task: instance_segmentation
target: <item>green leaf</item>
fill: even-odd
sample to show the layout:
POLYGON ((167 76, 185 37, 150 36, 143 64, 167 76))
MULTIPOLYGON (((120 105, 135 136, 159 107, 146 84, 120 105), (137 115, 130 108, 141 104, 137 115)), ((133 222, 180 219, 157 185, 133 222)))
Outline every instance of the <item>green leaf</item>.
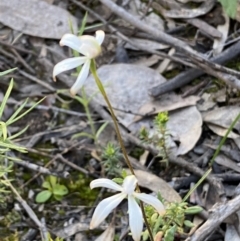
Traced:
POLYGON ((46 202, 51 196, 52 194, 49 190, 45 190, 37 194, 36 199, 35 199, 37 203, 42 203, 46 202))
POLYGON ((28 98, 18 107, 17 111, 16 109, 10 118, 9 118, 7 123, 11 123, 12 119, 13 121, 16 116, 17 118, 17 116, 25 106, 27 104, 28 100, 28 98))
POLYGON ((85 132, 80 132, 82 133, 74 134, 71 138, 71 139, 75 139, 81 137, 87 137, 94 140, 94 136, 90 134, 85 132))
POLYGON ((18 132, 13 135, 9 137, 8 136, 8 140, 12 140, 15 139, 22 134, 28 129, 29 125, 27 125, 27 126, 18 132))
POLYGON ((74 99, 75 99, 80 102, 83 106, 86 106, 88 104, 88 100, 83 98, 81 98, 81 97, 76 95, 75 97, 74 95, 74 99))
POLYGON ((238 0, 219 0, 219 1, 223 7, 223 8, 229 17, 233 18, 234 19, 235 19, 237 12, 238 0))
POLYGON ((187 220, 185 220, 184 223, 185 226, 191 228, 195 226, 191 221, 187 220))
POLYGON ((164 241, 173 241, 174 240, 174 236, 177 229, 176 225, 173 226, 169 229, 167 230, 164 237, 164 241))
POLYGON ((118 184, 123 184, 123 179, 121 178, 114 178, 111 180, 118 184))
POLYGON ((12 72, 18 68, 13 68, 8 70, 7 70, 3 72, 0 72, 0 77, 8 74, 12 72))
POLYGON ((5 106, 10 95, 11 91, 13 87, 13 79, 11 79, 10 83, 3 99, 0 107, 0 120, 2 117, 2 115, 5 108, 5 106))
POLYGON ((63 196, 67 194, 68 194, 68 190, 66 186, 58 184, 57 184, 53 186, 53 194, 59 196, 63 196))
POLYGON ((7 127, 5 122, 1 121, 0 120, 0 126, 2 131, 3 137, 4 142, 7 138, 7 127))
POLYGON ((58 201, 61 201, 63 198, 63 196, 61 195, 54 195, 54 199, 58 201))
POLYGON ((33 109, 47 97, 45 97, 43 98, 34 104, 27 110, 19 116, 13 119, 11 115, 10 119, 5 123, 8 125, 9 125, 15 122, 23 117, 27 114, 33 109))
POLYGON ((49 190, 50 192, 52 190, 52 186, 51 185, 48 181, 44 181, 42 185, 42 187, 43 187, 49 190))
POLYGON ((108 124, 108 122, 106 122, 102 124, 98 130, 96 134, 95 140, 96 138, 97 140, 104 129, 105 129, 108 124))
POLYGON ((128 174, 126 170, 124 168, 121 173, 121 175, 123 178, 124 180, 128 175, 128 174))
POLYGON ((202 211, 204 209, 199 206, 191 206, 193 207, 189 207, 184 211, 186 215, 187 214, 196 214, 202 211))
POLYGON ((88 13, 86 12, 82 21, 81 26, 78 33, 80 35, 82 35, 85 29, 87 20, 88 13))
POLYGON ((25 153, 27 152, 26 148, 10 143, 7 139, 5 142, 2 140, 0 140, 0 147, 4 147, 5 148, 17 150, 17 151, 25 153))
POLYGON ((54 187, 56 185, 57 181, 57 177, 55 176, 49 176, 49 181, 52 187, 54 187))

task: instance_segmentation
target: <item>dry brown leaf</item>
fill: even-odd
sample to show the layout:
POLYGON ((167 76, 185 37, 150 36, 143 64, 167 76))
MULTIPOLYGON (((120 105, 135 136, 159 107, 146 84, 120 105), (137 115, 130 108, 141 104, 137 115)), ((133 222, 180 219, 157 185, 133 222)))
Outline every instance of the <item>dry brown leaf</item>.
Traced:
MULTIPOLYGON (((155 71, 147 67, 128 64, 115 64, 113 65, 107 65, 103 66, 98 69, 98 74, 104 86, 109 99, 112 105, 115 109, 115 113, 119 121, 134 134, 138 134, 142 126, 145 126, 149 131, 153 123, 153 118, 147 118, 137 122, 134 121, 138 115, 140 107, 152 102, 151 98, 148 94, 148 89, 157 85, 157 83, 164 83, 166 80, 159 74, 155 71)), ((167 127, 169 135, 180 141, 180 145, 178 149, 171 150, 174 155, 181 155, 186 153, 193 148, 198 140, 201 133, 202 118, 196 107, 191 107, 181 108, 185 106, 194 105, 198 99, 198 97, 188 97, 184 100, 179 96, 172 92, 164 96, 161 100, 161 107, 157 111, 172 110, 178 108, 182 109, 170 113, 170 119, 167 127)), ((85 89, 86 93, 90 96, 94 93, 98 92, 98 94, 94 96, 94 100, 100 104, 106 106, 105 101, 99 91, 93 78, 89 77, 86 82, 85 89)), ((171 140, 169 143, 170 149, 173 145, 171 140)), ((152 111, 149 108, 147 112, 152 111)))
POLYGON ((208 35, 213 37, 214 38, 220 38, 222 37, 222 33, 218 30, 212 26, 210 25, 206 22, 202 20, 197 18, 192 18, 194 19, 187 19, 186 22, 196 27, 203 32, 207 33, 208 35))
POLYGON ((156 195, 159 191, 163 198, 169 202, 181 202, 182 200, 178 193, 166 182, 164 180, 157 176, 148 172, 139 170, 136 170, 134 171, 136 176, 137 177, 139 186, 146 188, 156 193, 156 195))
MULTIPOLYGON (((134 65, 130 64, 115 64, 111 65, 107 65, 100 67, 97 71, 100 78, 105 88, 105 90, 112 105, 115 109, 115 113, 119 121, 126 127, 127 127, 133 122, 135 114, 133 113, 138 113, 139 108, 146 103, 148 103, 151 99, 147 91, 149 88, 165 82, 165 78, 163 77, 155 71, 147 67, 134 65)), ((98 92, 94 97, 95 101, 104 106, 106 106, 105 101, 99 91, 94 79, 90 76, 87 80, 85 86, 85 92, 90 96, 94 93, 98 92)), ((136 130, 132 125, 128 128, 132 131, 138 131, 139 129, 136 130)))
POLYGON ((69 20, 71 20, 73 28, 76 32, 77 28, 77 22, 76 18, 72 16, 69 12, 61 8, 47 3, 47 2, 35 0, 0 0, 0 22, 5 25, 11 28, 32 36, 35 36, 45 38, 59 39, 66 33, 70 33, 69 20))
POLYGON ((240 174, 240 168, 237 164, 237 163, 233 161, 229 158, 223 154, 219 154, 215 159, 215 162, 218 164, 233 170, 236 172, 239 172, 240 174))
MULTIPOLYGON (((227 134, 228 129, 226 128, 221 127, 213 124, 208 123, 207 126, 216 134, 220 136, 225 136, 226 132, 227 134)), ((233 132, 230 132, 228 136, 228 138, 236 139, 240 137, 239 135, 233 132)))
POLYGON ((97 238, 96 237, 95 241, 112 241, 114 240, 115 230, 115 226, 112 224, 110 224, 106 230, 97 238))
POLYGON ((164 20, 158 15, 153 11, 152 12, 151 6, 149 9, 149 6, 144 2, 140 0, 135 0, 133 1, 129 1, 129 8, 128 12, 138 17, 142 17, 142 21, 151 26, 161 30, 164 31, 164 20), (145 10, 148 9, 148 14, 145 13, 145 10))
MULTIPOLYGON (((197 101, 201 98, 197 96, 191 96, 184 98, 183 98, 180 96, 175 95, 172 93, 168 94, 170 95, 165 95, 165 97, 158 101, 159 100, 152 100, 144 105, 139 109, 138 113, 142 115, 154 115, 160 112, 169 111, 175 110, 178 109, 189 106, 196 105, 197 101)), ((144 117, 140 116, 136 116, 134 119, 134 121, 138 121, 144 117)))
MULTIPOLYGON (((236 106, 228 106, 224 107, 221 107, 203 114, 203 118, 204 122, 207 122, 207 124, 213 124, 217 126, 221 127, 225 129, 228 129, 234 120, 240 112, 240 107, 236 106)), ((240 129, 240 122, 238 122, 234 127, 235 130, 239 131, 240 129)))
POLYGON ((190 151, 194 147, 201 135, 202 131, 202 119, 201 115, 195 106, 191 106, 186 108, 177 110, 170 113, 169 116, 169 120, 167 124, 167 129, 171 134, 173 136, 180 141, 180 144, 177 150, 176 156, 177 155, 183 155, 190 151))
MULTIPOLYGON (((207 123, 207 125, 209 128, 210 129, 215 133, 220 136, 225 136, 228 130, 228 128, 224 128, 213 124, 207 123)), ((231 131, 228 135, 228 138, 232 138, 233 139, 235 143, 238 147, 240 150, 240 135, 237 134, 231 131)))
POLYGON ((134 65, 137 65, 149 67, 155 64, 161 60, 162 58, 162 57, 155 55, 150 56, 152 57, 142 57, 139 59, 133 62, 134 65))
POLYGON ((207 0, 209 1, 205 1, 197 8, 191 9, 193 8, 184 8, 183 5, 181 9, 178 9, 166 10, 164 11, 164 15, 165 17, 174 18, 192 18, 197 17, 203 15, 207 13, 213 8, 215 4, 215 0, 207 0))

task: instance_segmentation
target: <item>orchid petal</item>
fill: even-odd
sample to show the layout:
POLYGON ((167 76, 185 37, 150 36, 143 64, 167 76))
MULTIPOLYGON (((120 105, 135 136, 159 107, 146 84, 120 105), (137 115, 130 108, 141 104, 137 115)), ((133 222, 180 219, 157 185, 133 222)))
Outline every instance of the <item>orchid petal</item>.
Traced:
POLYGON ((101 52, 101 47, 97 41, 93 36, 83 35, 84 36, 80 36, 79 38, 81 42, 81 45, 79 49, 79 52, 85 56, 89 58, 94 58, 98 56, 101 52))
POLYGON ((99 45, 101 45, 105 37, 105 35, 104 31, 100 30, 96 31, 96 37, 95 37, 99 45))
POLYGON ((113 209, 117 207, 120 202, 126 197, 126 195, 122 193, 120 193, 105 199, 100 202, 96 208, 93 215, 90 225, 90 229, 92 229, 98 226, 109 214, 113 209))
POLYGON ((94 180, 90 183, 90 188, 92 189, 98 187, 103 187, 111 189, 118 191, 121 191, 122 193, 122 187, 113 181, 108 179, 102 178, 94 180))
POLYGON ((72 57, 74 58, 69 58, 60 62, 54 66, 53 73, 53 77, 55 81, 55 76, 63 72, 77 67, 78 66, 79 66, 86 62, 87 58, 85 57, 72 57))
POLYGON ((142 193, 138 193, 134 192, 133 196, 148 204, 152 206, 157 210, 159 214, 164 214, 165 212, 165 208, 163 204, 162 204, 160 200, 155 197, 148 194, 142 193))
POLYGON ((129 220, 129 224, 133 239, 135 240, 133 241, 140 241, 143 228, 143 221, 142 212, 136 201, 132 195, 129 195, 128 198, 128 202, 129 220))
POLYGON ((67 34, 63 35, 63 36, 60 41, 60 45, 63 46, 67 46, 77 51, 77 52, 81 53, 81 47, 84 42, 79 38, 81 37, 78 37, 72 34, 67 34))
POLYGON ((91 62, 90 59, 87 59, 84 64, 79 74, 77 79, 72 87, 71 86, 70 92, 73 96, 76 95, 76 94, 82 87, 84 83, 87 78, 89 73, 90 63, 91 62))
POLYGON ((134 191, 136 187, 137 181, 136 177, 133 175, 129 175, 131 176, 127 176, 124 180, 123 185, 124 192, 127 194, 132 194, 134 191))

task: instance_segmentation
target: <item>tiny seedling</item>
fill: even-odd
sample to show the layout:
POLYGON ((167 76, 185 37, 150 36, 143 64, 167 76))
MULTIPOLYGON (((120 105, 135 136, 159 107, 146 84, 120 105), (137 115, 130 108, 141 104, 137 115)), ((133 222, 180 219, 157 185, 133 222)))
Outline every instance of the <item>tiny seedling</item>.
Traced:
POLYGON ((57 177, 53 176, 49 176, 46 181, 43 182, 42 187, 48 190, 44 190, 37 194, 36 198, 36 202, 39 203, 44 203, 48 201, 53 195, 53 197, 55 200, 60 201, 67 193, 68 195, 68 190, 66 186, 58 183, 57 177))
POLYGON ((120 160, 121 156, 122 156, 120 152, 120 148, 111 143, 108 143, 103 152, 102 156, 103 162, 102 162, 106 172, 110 175, 118 175, 120 174, 122 170, 122 166, 120 160))

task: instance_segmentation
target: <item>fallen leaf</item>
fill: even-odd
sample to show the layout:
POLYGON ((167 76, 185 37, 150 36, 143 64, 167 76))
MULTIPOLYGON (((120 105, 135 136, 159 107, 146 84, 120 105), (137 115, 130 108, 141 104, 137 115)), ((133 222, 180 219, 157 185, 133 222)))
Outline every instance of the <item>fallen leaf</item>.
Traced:
POLYGON ((164 180, 157 176, 148 172, 140 170, 136 170, 134 171, 136 176, 137 177, 139 186, 142 187, 146 188, 156 193, 156 195, 159 191, 161 195, 166 201, 171 202, 181 202, 182 200, 178 193, 166 182, 164 180))
POLYGON ((212 26, 206 22, 202 20, 197 18, 192 18, 194 19, 187 19, 186 22, 196 27, 203 32, 204 32, 210 36, 212 36, 214 38, 220 38, 222 37, 222 33, 217 29, 212 26))
POLYGON ((177 151, 176 156, 185 154, 191 150, 193 148, 200 137, 202 132, 202 118, 200 113, 195 106, 191 106, 186 108, 185 108, 174 111, 169 113, 169 120, 167 124, 167 129, 171 134, 172 135, 179 140, 180 144, 177 151))
MULTIPOLYGON (((151 98, 148 94, 148 89, 166 81, 162 76, 155 71, 147 67, 128 64, 116 64, 112 65, 106 65, 99 68, 97 72, 105 88, 105 90, 111 103, 115 110, 115 114, 120 123, 130 130, 134 134, 138 134, 143 125, 146 129, 150 130, 153 125, 153 118, 146 118, 136 122, 137 117, 142 116, 142 113, 138 114, 140 108, 152 102, 151 98)), ((171 150, 174 155, 181 155, 186 153, 194 147, 199 138, 201 133, 202 119, 200 114, 196 107, 189 107, 183 108, 185 106, 194 105, 198 99, 198 97, 187 97, 185 102, 181 97, 172 92, 164 96, 158 104, 160 105, 157 111, 172 110, 176 111, 169 112, 170 119, 167 125, 169 136, 173 136, 177 140, 181 142, 178 148, 171 150), (176 108, 182 108, 177 111, 176 108)), ((105 102, 96 85, 94 80, 91 76, 86 80, 85 90, 88 96, 90 96, 94 93, 98 92, 93 99, 101 105, 106 106, 105 102)), ((147 108, 143 111, 149 112, 153 110, 147 108)))
POLYGON ((114 240, 115 230, 115 226, 111 224, 110 224, 106 230, 97 238, 96 237, 95 241, 112 241, 114 240))
POLYGON ((215 1, 213 0, 207 0, 209 1, 205 1, 197 8, 191 9, 193 8, 189 8, 182 6, 181 9, 177 9, 167 10, 164 11, 164 16, 170 18, 192 18, 197 17, 203 15, 207 13, 214 7, 215 3, 215 1))
MULTIPOLYGON (((133 121, 135 116, 138 112, 139 108, 146 103, 148 103, 151 99, 147 91, 149 88, 165 82, 165 78, 163 77, 155 71, 147 67, 134 65, 130 64, 115 64, 111 65, 105 65, 100 67, 97 72, 104 86, 105 90, 112 105, 115 109, 115 113, 118 119, 124 126, 129 128, 132 132, 137 129, 133 126, 129 126, 133 121)), ((90 96, 94 93, 98 92, 93 99, 103 106, 106 106, 105 100, 103 98, 92 76, 87 79, 85 86, 85 92, 90 96)))
POLYGON ((226 156, 222 154, 219 154, 215 159, 215 161, 216 163, 232 170, 236 172, 240 173, 240 168, 237 164, 237 163, 233 161, 229 158, 226 156))
POLYGON ((47 2, 35 0, 0 0, 0 22, 5 25, 11 28, 19 31, 25 34, 44 38, 59 39, 66 33, 71 32, 69 24, 69 20, 71 20, 73 28, 76 32, 77 28, 77 22, 76 18, 72 16, 69 12, 61 8, 47 3, 47 2))
POLYGON ((134 119, 134 121, 138 121, 143 118, 144 115, 150 116, 148 115, 154 115, 160 112, 169 111, 175 110, 178 109, 189 106, 196 105, 197 101, 201 98, 197 96, 191 96, 184 98, 180 97, 182 96, 175 95, 172 93, 168 95, 165 95, 165 97, 158 101, 159 100, 152 100, 148 103, 144 104, 138 111, 142 116, 136 116, 134 119))
MULTIPOLYGON (((226 128, 221 127, 213 124, 207 124, 207 125, 209 128, 210 129, 216 134, 220 136, 225 136, 226 132, 227 134, 228 129, 226 128)), ((239 135, 231 131, 228 135, 228 138, 236 139, 240 137, 239 135)))
MULTIPOLYGON (((227 107, 216 108, 215 110, 209 111, 203 114, 203 118, 204 122, 216 125, 223 128, 228 129, 234 120, 240 112, 240 107, 236 106, 225 106, 227 107)), ((235 125, 234 129, 238 131, 240 130, 240 122, 239 122, 235 125)))

